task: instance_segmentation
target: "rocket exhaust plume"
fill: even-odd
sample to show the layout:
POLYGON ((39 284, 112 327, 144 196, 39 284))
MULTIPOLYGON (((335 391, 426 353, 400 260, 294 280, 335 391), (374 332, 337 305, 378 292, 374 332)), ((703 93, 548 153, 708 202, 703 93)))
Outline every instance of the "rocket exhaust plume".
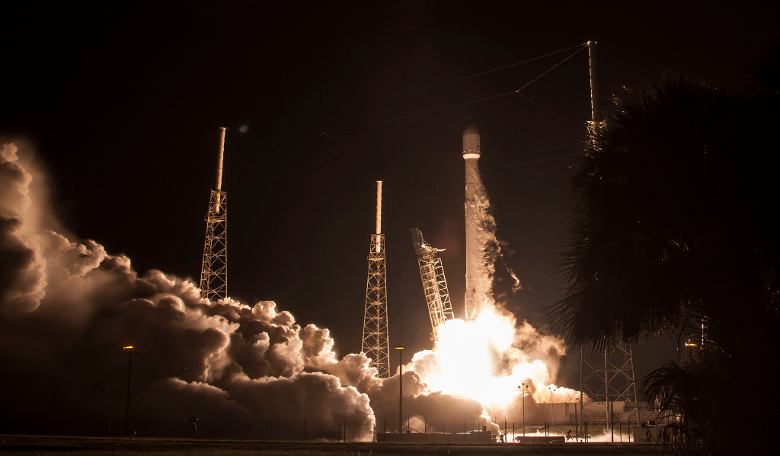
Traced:
MULTIPOLYGON (((489 427, 494 434, 499 433, 497 424, 491 422, 493 416, 508 416, 521 407, 522 395, 518 387, 522 384, 530 385, 525 401, 526 416, 531 420, 543 420, 549 408, 540 408, 538 403, 550 401, 548 386, 555 389, 555 402, 574 402, 579 393, 575 390, 557 387, 554 383, 560 357, 566 353, 562 339, 540 333, 526 321, 519 324, 518 319, 494 299, 492 287, 497 261, 502 255, 501 248, 495 233, 496 223, 490 212, 490 202, 479 173, 478 162, 481 152, 479 131, 471 124, 463 133, 463 156, 465 164, 466 280, 465 319, 449 320, 439 327, 438 338, 433 349, 420 352, 414 355, 410 366, 426 385, 428 390, 450 395, 475 399, 483 408, 480 423, 489 427)), ((519 283, 513 273, 509 270, 518 288, 519 283)))

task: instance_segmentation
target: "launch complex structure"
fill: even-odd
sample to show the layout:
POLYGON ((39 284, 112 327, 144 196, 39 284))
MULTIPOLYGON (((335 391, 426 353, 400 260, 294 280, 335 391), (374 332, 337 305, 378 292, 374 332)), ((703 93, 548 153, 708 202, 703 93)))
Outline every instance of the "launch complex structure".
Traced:
POLYGON ((418 261, 422 283, 432 328, 433 339, 436 343, 439 339, 439 331, 446 321, 455 319, 451 304, 445 275, 441 259, 437 252, 444 250, 435 248, 426 243, 421 232, 418 228, 412 228, 412 234, 413 242, 418 261))
MULTIPOLYGON (((622 343, 604 350, 603 356, 594 359, 586 358, 581 348, 579 411, 577 415, 578 436, 584 421, 611 423, 615 414, 614 406, 615 402, 625 404, 620 416, 636 415, 636 423, 640 423, 631 347, 622 343)), ((465 204, 466 260, 465 321, 473 320, 479 314, 481 303, 490 297, 489 277, 482 276, 486 263, 485 243, 487 238, 488 203, 485 190, 479 174, 478 161, 481 155, 480 134, 475 126, 469 125, 463 133, 463 158, 465 162, 465 204)), ((370 366, 376 368, 379 378, 390 378, 385 249, 385 236, 382 232, 382 181, 377 181, 376 228, 370 242, 362 343, 362 351, 370 360, 370 366)), ((201 297, 214 302, 227 297, 227 193, 221 189, 226 128, 222 126, 216 186, 211 192, 206 227, 200 282, 201 297)), ((420 230, 414 227, 412 237, 432 328, 432 337, 435 343, 439 340, 440 328, 454 316, 442 262, 437 249, 426 243, 420 230)), ((595 141, 599 129, 607 128, 600 116, 597 77, 595 61, 595 42, 588 41, 592 113, 592 119, 588 124, 591 141, 595 141)))
MULTIPOLYGON (((616 415, 620 419, 634 415, 636 425, 640 422, 633 362, 632 347, 622 343, 606 349, 595 358, 587 357, 581 347, 579 413, 575 412, 578 436, 585 423, 603 422, 611 426, 616 415), (614 411, 617 402, 624 410, 614 411)), ((490 298, 489 277, 483 276, 487 259, 485 249, 488 234, 489 205, 479 172, 478 161, 481 155, 480 133, 474 125, 468 125, 463 134, 463 156, 465 163, 465 201, 464 205, 466 249, 465 321, 473 320, 479 314, 481 303, 490 298)), ((381 232, 381 182, 377 182, 377 215, 376 232, 371 237, 363 332, 363 351, 371 360, 371 366, 376 367, 381 378, 389 377, 389 352, 384 244, 384 236, 381 232)), ((414 227, 412 237, 432 328, 432 339, 437 343, 441 326, 454 315, 439 250, 426 243, 420 230, 414 227)), ((595 42, 588 41, 592 120, 588 122, 588 130, 591 141, 595 141, 599 129, 606 128, 600 116, 595 58, 595 42)))

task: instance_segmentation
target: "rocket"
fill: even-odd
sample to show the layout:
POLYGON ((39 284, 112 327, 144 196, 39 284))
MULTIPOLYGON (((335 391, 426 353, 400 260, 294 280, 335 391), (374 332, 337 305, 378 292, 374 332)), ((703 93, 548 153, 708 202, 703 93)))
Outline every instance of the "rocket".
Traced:
POLYGON ((480 273, 484 268, 484 243, 480 239, 484 230, 483 217, 484 211, 480 197, 484 195, 483 187, 479 173, 478 162, 480 155, 480 133, 474 125, 468 125, 463 134, 463 156, 465 163, 465 221, 466 243, 466 280, 465 303, 465 316, 467 321, 476 317, 476 312, 479 305, 477 288, 481 285, 479 279, 480 273))

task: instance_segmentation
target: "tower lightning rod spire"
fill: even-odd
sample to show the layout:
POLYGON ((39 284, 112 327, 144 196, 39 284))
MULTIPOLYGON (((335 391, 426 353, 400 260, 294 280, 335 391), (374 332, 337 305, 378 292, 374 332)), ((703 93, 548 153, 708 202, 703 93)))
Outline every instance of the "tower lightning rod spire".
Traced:
MULTIPOLYGON (((376 215, 376 234, 381 234, 381 229, 382 207, 382 181, 377 181, 377 192, 376 215)), ((379 247, 377 244, 377 248, 379 247)))
POLYGON ((217 196, 216 207, 216 212, 219 213, 221 205, 221 186, 222 182, 223 166, 224 148, 226 132, 226 127, 220 127, 221 131, 221 139, 219 156, 217 178, 216 191, 218 192, 217 196))
POLYGON ((596 66, 596 58, 595 51, 596 41, 588 41, 590 78, 592 114, 592 121, 595 123, 600 121, 600 108, 599 103, 598 80, 596 66))
POLYGON ((220 127, 221 131, 221 139, 218 166, 217 181, 216 190, 220 191, 222 182, 223 166, 224 148, 226 132, 226 127, 220 127))

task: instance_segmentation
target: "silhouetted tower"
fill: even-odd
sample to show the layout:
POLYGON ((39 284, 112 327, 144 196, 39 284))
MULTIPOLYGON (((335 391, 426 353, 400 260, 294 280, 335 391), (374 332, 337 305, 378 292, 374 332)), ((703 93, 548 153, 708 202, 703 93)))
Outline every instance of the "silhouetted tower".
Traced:
POLYGON ((615 418, 624 422, 630 419, 632 423, 638 424, 639 420, 636 396, 636 387, 631 346, 621 343, 604 350, 603 357, 585 357, 581 355, 581 381, 580 390, 588 396, 588 401, 583 403, 581 409, 585 418, 590 422, 604 421, 611 426, 615 418), (622 410, 614 411, 614 402, 625 403, 622 410))
MULTIPOLYGON (((632 348, 622 342, 613 347, 606 347, 602 357, 586 358, 581 350, 580 391, 589 397, 588 402, 584 402, 583 394, 580 394, 580 421, 587 420, 591 422, 601 421, 601 413, 597 411, 595 406, 587 407, 593 403, 599 403, 598 409, 603 406, 605 422, 611 426, 616 415, 638 424, 639 416, 632 352, 632 348), (619 414, 615 413, 613 403, 625 401, 625 407, 619 414), (636 415, 632 420, 631 415, 636 415)), ((599 105, 598 84, 596 67, 595 42, 588 41, 592 112, 592 119, 588 124, 590 139, 595 149, 599 130, 606 127, 601 117, 599 105)))
POLYGON ((382 182, 377 180, 376 227, 376 234, 371 234, 371 244, 368 259, 368 270, 362 342, 362 350, 371 361, 369 366, 377 368, 379 378, 389 378, 389 352, 386 281, 385 242, 384 234, 381 234, 381 214, 382 182))
POLYGON ((411 232, 416 253, 433 333, 434 341, 439 341, 439 329, 446 321, 454 319, 454 315, 451 304, 446 280, 441 259, 437 253, 444 249, 437 249, 426 243, 421 232, 418 228, 413 228, 411 232))
POLYGON ((227 245, 226 192, 221 190, 225 138, 226 128, 221 126, 221 136, 216 189, 211 191, 209 210, 205 219, 207 223, 200 282, 201 297, 214 301, 227 298, 227 245))

